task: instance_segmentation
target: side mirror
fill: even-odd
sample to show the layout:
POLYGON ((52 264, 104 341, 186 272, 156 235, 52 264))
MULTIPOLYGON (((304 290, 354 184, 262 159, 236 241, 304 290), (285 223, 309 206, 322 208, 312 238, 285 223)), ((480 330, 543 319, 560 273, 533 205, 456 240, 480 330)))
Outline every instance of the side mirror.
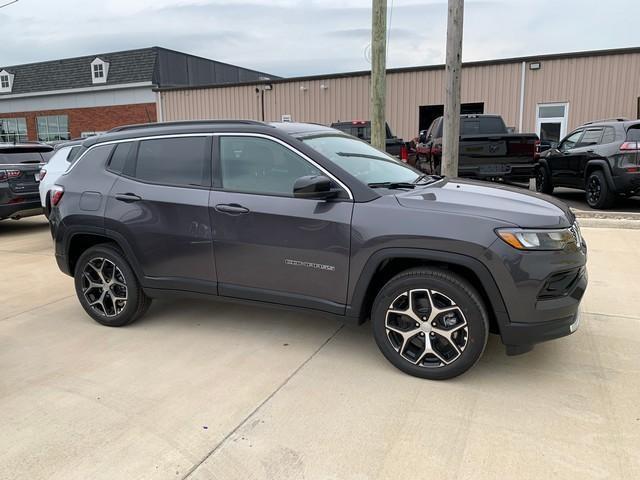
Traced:
POLYGON ((324 200, 336 197, 340 194, 341 190, 337 188, 332 188, 332 182, 328 177, 321 175, 314 175, 310 176, 304 176, 297 179, 294 184, 293 189, 294 198, 299 198, 320 200, 324 200))

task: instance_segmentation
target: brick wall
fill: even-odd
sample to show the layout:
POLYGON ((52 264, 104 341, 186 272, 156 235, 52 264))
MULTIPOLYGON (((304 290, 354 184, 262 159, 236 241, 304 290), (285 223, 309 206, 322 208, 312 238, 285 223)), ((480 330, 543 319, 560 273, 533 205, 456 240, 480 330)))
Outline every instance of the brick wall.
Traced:
POLYGON ((68 115, 71 138, 78 138, 82 132, 106 131, 117 126, 140 123, 157 122, 156 103, 147 103, 145 104, 136 104, 100 107, 21 112, 0 113, 0 118, 10 118, 21 117, 26 118, 29 141, 37 141, 37 132, 36 117, 54 115, 68 115))

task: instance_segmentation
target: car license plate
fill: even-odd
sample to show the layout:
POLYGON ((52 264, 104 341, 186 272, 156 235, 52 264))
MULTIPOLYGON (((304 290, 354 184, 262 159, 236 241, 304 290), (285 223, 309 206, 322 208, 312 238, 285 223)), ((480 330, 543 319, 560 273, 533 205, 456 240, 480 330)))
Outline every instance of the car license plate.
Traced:
POLYGON ((479 167, 479 172, 487 174, 501 174, 508 173, 512 170, 510 165, 484 165, 479 167))

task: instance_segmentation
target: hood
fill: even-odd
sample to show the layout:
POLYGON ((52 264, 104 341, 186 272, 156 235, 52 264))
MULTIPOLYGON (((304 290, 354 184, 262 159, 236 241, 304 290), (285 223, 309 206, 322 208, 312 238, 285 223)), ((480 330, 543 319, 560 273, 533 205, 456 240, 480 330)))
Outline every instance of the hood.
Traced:
POLYGON ((398 201, 404 207, 445 212, 464 215, 489 218, 509 223, 522 228, 558 228, 570 226, 574 221, 575 217, 566 204, 550 196, 515 187, 483 182, 454 179, 446 179, 428 186, 395 195, 398 201))

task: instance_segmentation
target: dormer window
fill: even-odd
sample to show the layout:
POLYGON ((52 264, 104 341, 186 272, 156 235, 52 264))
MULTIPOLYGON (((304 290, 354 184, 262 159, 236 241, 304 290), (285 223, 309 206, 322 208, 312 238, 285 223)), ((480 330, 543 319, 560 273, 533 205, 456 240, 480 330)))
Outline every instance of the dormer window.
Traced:
POLYGON ((109 63, 104 61, 100 58, 96 58, 91 64, 92 79, 92 83, 96 84, 105 83, 107 82, 108 71, 109 67, 109 63))
POLYGON ((0 73, 0 93, 9 93, 12 91, 14 75, 10 73, 3 69, 0 73))

